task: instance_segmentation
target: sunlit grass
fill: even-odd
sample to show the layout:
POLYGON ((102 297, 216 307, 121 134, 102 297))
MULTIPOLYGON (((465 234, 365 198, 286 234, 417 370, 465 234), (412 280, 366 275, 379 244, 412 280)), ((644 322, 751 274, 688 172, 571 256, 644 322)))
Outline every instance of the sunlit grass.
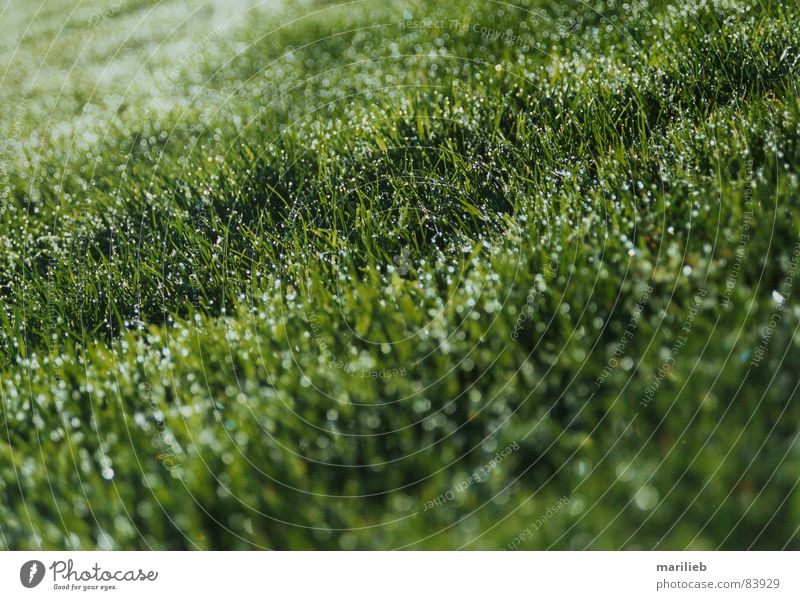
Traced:
POLYGON ((218 32, 212 9, 178 27, 188 9, 131 2, 112 15, 47 13, 36 18, 34 32, 17 41, 30 66, 3 50, 10 78, 3 82, 4 167, 0 176, 2 439, 0 443, 0 544, 12 548, 395 548, 502 548, 563 496, 570 500, 524 547, 796 547, 798 466, 796 380, 798 305, 792 294, 798 227, 798 105, 796 84, 800 47, 797 6, 735 2, 669 4, 532 2, 525 8, 492 2, 363 2, 235 12, 218 32), (429 511, 425 506, 513 444, 520 448, 453 501, 429 511), (752 362, 777 309, 781 314, 758 363, 752 362), (30 79, 50 43, 57 45, 45 71, 30 79))

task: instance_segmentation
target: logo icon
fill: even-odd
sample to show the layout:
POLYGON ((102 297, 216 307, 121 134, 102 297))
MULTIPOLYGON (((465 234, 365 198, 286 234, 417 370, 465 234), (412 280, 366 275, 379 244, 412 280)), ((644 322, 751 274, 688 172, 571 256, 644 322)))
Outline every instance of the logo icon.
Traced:
POLYGON ((30 560, 23 564, 20 570, 20 580, 23 586, 27 588, 33 588, 40 584, 44 577, 45 573, 45 567, 43 563, 37 560, 30 560))

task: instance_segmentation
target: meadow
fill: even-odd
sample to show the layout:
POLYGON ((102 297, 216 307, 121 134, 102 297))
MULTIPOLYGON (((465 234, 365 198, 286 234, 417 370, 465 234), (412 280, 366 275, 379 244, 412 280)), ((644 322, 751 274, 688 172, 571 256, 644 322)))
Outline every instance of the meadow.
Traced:
POLYGON ((250 2, 9 0, 0 10, 0 107, 0 549, 800 549, 799 295, 800 199, 800 6, 797 2, 749 1, 393 0, 250 2))

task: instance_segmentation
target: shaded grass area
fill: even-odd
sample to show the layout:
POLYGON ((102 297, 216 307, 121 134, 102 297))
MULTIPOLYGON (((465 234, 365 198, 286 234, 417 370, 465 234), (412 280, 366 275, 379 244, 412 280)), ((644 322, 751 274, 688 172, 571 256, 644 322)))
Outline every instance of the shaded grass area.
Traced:
MULTIPOLYGON (((278 21, 248 12, 231 32, 217 35, 156 94, 99 108, 76 85, 80 138, 42 132, 4 165, 0 230, 5 251, 0 269, 3 430, 0 452, 0 541, 9 548, 395 548, 502 548, 563 496, 568 506, 527 540, 528 548, 796 548, 798 454, 796 384, 798 307, 793 292, 798 240, 798 9, 775 3, 624 4, 449 2, 442 3, 363 2, 287 8, 278 21), (444 494, 513 443, 519 448, 453 501, 426 511, 425 503, 444 494)), ((37 132, 37 113, 28 105, 7 125, 7 131, 37 132)), ((55 122, 75 123, 74 105, 37 110, 55 122)))

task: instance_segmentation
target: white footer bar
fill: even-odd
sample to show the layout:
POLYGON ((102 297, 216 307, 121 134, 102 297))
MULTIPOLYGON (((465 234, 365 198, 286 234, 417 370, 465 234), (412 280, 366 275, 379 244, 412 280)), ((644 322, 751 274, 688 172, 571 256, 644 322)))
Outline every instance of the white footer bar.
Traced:
POLYGON ((50 597, 131 599, 188 597, 223 598, 228 595, 257 593, 265 598, 403 600, 418 598, 454 599, 585 597, 640 598, 800 598, 800 556, 796 553, 758 552, 335 552, 0 552, 0 598, 46 598, 50 597))

